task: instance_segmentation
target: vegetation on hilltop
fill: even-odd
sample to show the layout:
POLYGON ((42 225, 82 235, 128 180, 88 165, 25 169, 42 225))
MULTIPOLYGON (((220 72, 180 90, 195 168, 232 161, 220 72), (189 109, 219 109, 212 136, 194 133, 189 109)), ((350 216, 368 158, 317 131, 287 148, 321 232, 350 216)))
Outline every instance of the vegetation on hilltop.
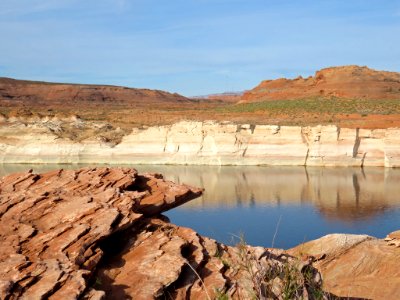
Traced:
POLYGON ((302 99, 269 101, 249 103, 244 103, 228 106, 220 109, 221 112, 233 112, 237 113, 244 112, 248 112, 267 111, 271 113, 278 114, 314 113, 345 114, 378 114, 383 115, 396 114, 400 114, 400 99, 387 99, 383 100, 361 99, 342 99, 334 97, 328 98, 318 97, 302 99))
POLYGON ((129 131, 133 127, 168 125, 183 120, 202 121, 206 120, 229 121, 240 124, 265 124, 311 126, 320 124, 325 125, 337 125, 341 127, 356 128, 377 128, 400 127, 400 99, 385 99, 381 100, 329 98, 316 97, 297 100, 282 100, 235 104, 207 101, 197 101, 176 104, 166 103, 153 104, 144 102, 140 103, 125 103, 93 102, 89 101, 63 105, 56 103, 50 103, 44 106, 33 102, 2 105, 0 100, 0 114, 9 117, 35 118, 52 117, 64 118, 73 115, 79 115, 82 120, 88 121, 108 123, 115 127, 119 127, 125 131, 129 131))

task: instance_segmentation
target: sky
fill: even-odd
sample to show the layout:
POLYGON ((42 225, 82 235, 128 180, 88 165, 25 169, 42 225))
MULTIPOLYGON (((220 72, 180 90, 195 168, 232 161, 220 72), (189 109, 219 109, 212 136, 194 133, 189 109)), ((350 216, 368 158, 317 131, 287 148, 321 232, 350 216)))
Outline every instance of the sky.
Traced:
POLYGON ((61 82, 107 84, 166 90, 192 96, 229 91, 240 91, 250 89, 263 80, 284 77, 310 76, 317 70, 325 67, 350 64, 365 65, 375 69, 400 72, 400 0, 188 0, 0 0, 0 76, 22 79, 61 82))

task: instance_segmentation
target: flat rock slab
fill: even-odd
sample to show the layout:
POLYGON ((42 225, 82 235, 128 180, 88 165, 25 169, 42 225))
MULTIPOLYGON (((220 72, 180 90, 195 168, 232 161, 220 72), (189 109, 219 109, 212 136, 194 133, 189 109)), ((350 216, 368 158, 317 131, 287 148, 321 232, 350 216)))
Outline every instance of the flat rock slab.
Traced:
POLYGON ((98 243, 118 232, 132 227, 143 219, 160 213, 199 196, 202 190, 166 181, 158 174, 138 174, 136 170, 127 168, 85 168, 78 170, 59 170, 43 174, 35 174, 31 171, 10 175, 0 179, 0 299, 76 299, 85 293, 92 299, 102 298, 103 293, 95 290, 87 290, 89 280, 104 254, 98 243))
POLYGON ((399 237, 398 231, 391 234, 384 240, 378 239, 364 235, 334 234, 328 235, 316 240, 305 243, 287 251, 291 254, 297 256, 312 256, 317 262, 313 264, 322 274, 324 282, 324 290, 335 294, 342 297, 348 297, 372 299, 399 299, 400 295, 400 249, 397 245, 396 242, 399 237))

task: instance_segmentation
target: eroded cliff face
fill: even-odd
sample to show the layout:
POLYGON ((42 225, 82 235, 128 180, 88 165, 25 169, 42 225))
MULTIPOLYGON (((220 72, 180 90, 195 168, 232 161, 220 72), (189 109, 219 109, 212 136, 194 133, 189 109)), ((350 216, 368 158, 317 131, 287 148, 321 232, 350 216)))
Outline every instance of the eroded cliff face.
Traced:
POLYGON ((273 100, 296 99, 300 99, 319 96, 325 97, 352 98, 359 98, 379 100, 380 99, 396 99, 400 98, 400 73, 374 70, 367 67, 362 67, 354 65, 343 66, 327 68, 317 71, 313 77, 303 78, 301 76, 293 80, 284 78, 273 80, 265 80, 252 90, 246 92, 242 97, 242 102, 252 102, 273 100))
MULTIPOLYGON (((228 122, 217 123, 212 121, 201 122, 185 121, 166 126, 134 128, 131 133, 124 135, 118 145, 103 136, 98 129, 95 135, 79 141, 60 135, 65 124, 59 120, 48 119, 30 122, 9 119, 2 122, 0 128, 0 162, 5 163, 106 163, 163 164, 224 165, 296 165, 319 166, 377 166, 400 167, 400 128, 377 129, 373 130, 339 128, 333 125, 309 127, 243 124, 239 125, 228 122)), ((67 126, 79 128, 83 126, 81 120, 70 120, 67 126)), ((109 136, 121 134, 118 128, 110 131, 104 126, 104 133, 109 136)), ((100 128, 98 124, 93 123, 89 126, 100 128)))

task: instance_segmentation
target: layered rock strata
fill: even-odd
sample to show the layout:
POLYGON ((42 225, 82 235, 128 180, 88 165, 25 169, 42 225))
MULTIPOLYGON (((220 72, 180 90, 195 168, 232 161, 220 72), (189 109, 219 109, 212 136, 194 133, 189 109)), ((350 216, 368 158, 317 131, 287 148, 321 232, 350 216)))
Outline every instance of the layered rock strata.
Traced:
POLYGON ((93 169, 88 168, 75 171, 66 171, 60 170, 39 175, 28 172, 10 175, 0 179, 0 299, 76 299, 83 294, 88 286, 88 281, 104 254, 98 243, 115 233, 133 226, 143 219, 144 215, 150 216, 171 208, 200 195, 201 190, 163 180, 162 175, 138 174, 134 169, 111 169, 105 168, 93 169))
POLYGON ((396 72, 380 71, 374 70, 364 66, 348 65, 350 66, 343 66, 326 68, 318 71, 314 75, 307 78, 299 77, 295 79, 290 79, 282 78, 274 80, 266 80, 261 82, 258 86, 251 90, 244 93, 241 100, 243 102, 254 102, 261 101, 302 99, 312 97, 332 97, 358 99, 372 99, 378 101, 384 99, 400 99, 400 73, 396 72))
POLYGON ((2 299, 152 299, 163 296, 175 299, 212 299, 224 295, 236 299, 247 299, 259 296, 277 299, 283 294, 290 298, 313 299, 312 291, 321 291, 321 276, 311 265, 310 261, 301 261, 286 254, 281 250, 271 250, 246 246, 229 247, 200 236, 191 229, 175 226, 169 223, 159 213, 200 195, 202 190, 166 181, 158 174, 139 174, 133 169, 86 168, 75 171, 60 170, 39 175, 27 172, 10 175, 0 179, 0 295, 2 299), (289 282, 286 276, 294 276, 289 282))
POLYGON ((166 181, 158 174, 138 174, 135 170, 126 168, 86 168, 74 171, 59 170, 42 174, 27 172, 10 175, 0 179, 0 298, 5 299, 152 299, 163 297, 170 299, 252 299, 336 299, 333 293, 345 298, 396 299, 400 292, 400 233, 395 231, 382 240, 367 236, 333 234, 301 245, 288 251, 248 246, 242 242, 234 247, 224 245, 213 240, 199 235, 191 229, 175 226, 159 213, 200 195, 202 190, 166 181))
MULTIPOLYGON (((295 126, 260 125, 207 122, 192 122, 186 121, 167 126, 135 128, 131 132, 118 139, 118 144, 111 142, 109 138, 114 133, 105 130, 104 136, 97 130, 96 135, 79 141, 64 136, 65 124, 58 120, 47 119, 39 121, 23 122, 19 120, 7 120, 0 126, 0 163, 119 163, 142 164, 177 164, 212 165, 296 165, 319 166, 375 166, 400 167, 400 128, 376 129, 353 129, 330 126, 301 127, 295 126)), ((82 128, 82 120, 71 120, 68 124, 69 128, 82 128)), ((121 132, 115 129, 114 135, 121 135, 121 132)))
POLYGON ((400 291, 400 230, 392 233, 384 240, 378 239, 364 235, 334 234, 328 235, 319 239, 302 244, 288 251, 288 253, 297 256, 310 256, 316 258, 314 264, 321 273, 324 280, 324 289, 346 299, 362 298, 369 299, 399 299, 400 291))
POLYGON ((96 275, 97 283, 93 287, 105 292, 107 299, 151 299, 155 297, 162 297, 172 299, 218 299, 224 297, 228 299, 280 299, 284 297, 291 299, 314 299, 313 292, 319 292, 327 298, 332 295, 323 292, 321 288, 322 278, 319 273, 312 265, 312 260, 301 260, 286 254, 283 250, 254 247, 243 244, 234 247, 224 245, 213 240, 199 235, 191 229, 176 226, 161 219, 152 219, 144 222, 141 227, 135 227, 126 233, 130 238, 122 247, 122 252, 108 260, 98 268, 96 275))

